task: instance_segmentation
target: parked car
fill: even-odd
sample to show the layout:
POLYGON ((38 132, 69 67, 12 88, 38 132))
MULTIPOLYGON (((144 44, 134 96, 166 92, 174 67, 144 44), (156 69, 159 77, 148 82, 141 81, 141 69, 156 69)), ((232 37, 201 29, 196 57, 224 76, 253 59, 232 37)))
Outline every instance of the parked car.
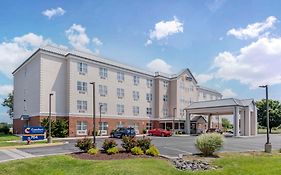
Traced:
POLYGON ((223 133, 222 130, 221 130, 218 128, 210 128, 205 132, 209 133, 213 133, 218 132, 216 133, 222 134, 223 133))
POLYGON ((113 131, 111 134, 112 137, 117 138, 122 138, 124 136, 134 137, 136 134, 136 133, 135 129, 130 127, 128 128, 120 127, 122 128, 118 128, 114 130, 113 131))
POLYGON ((172 132, 164 129, 158 128, 156 128, 148 131, 148 135, 155 136, 167 137, 172 136, 172 132))

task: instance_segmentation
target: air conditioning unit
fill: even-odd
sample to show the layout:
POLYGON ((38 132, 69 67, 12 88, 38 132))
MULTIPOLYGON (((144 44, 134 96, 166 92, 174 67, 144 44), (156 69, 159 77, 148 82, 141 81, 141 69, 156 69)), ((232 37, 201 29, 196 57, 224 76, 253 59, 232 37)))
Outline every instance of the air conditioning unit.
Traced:
POLYGON ((87 130, 77 130, 77 133, 75 134, 80 135, 87 135, 87 130))

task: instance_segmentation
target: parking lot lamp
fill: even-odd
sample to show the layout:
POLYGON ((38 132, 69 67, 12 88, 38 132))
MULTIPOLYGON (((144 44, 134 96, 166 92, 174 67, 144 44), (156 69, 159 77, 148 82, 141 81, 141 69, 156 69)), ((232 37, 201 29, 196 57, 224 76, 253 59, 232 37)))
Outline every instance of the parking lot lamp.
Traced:
POLYGON ((175 123, 176 111, 176 107, 173 108, 174 111, 173 122, 172 126, 173 134, 175 134, 175 123))
POLYGON ((93 85, 93 145, 96 146, 96 133, 95 118, 95 82, 91 82, 89 83, 93 85))
POLYGON ((102 126, 101 115, 102 111, 101 111, 103 106, 104 105, 100 104, 100 122, 99 120, 100 126, 100 130, 99 128, 100 132, 100 136, 101 134, 102 126))
POLYGON ((51 128, 52 123, 51 118, 51 98, 53 95, 53 93, 50 93, 49 96, 49 114, 48 118, 49 124, 49 132, 47 140, 48 143, 52 143, 52 140, 51 131, 52 133, 51 128))
POLYGON ((260 86, 258 87, 265 88, 266 92, 266 111, 267 127, 267 141, 265 145, 265 152, 270 153, 271 153, 272 147, 271 142, 270 144, 269 131, 269 109, 268 94, 268 85, 262 85, 264 86, 260 86))

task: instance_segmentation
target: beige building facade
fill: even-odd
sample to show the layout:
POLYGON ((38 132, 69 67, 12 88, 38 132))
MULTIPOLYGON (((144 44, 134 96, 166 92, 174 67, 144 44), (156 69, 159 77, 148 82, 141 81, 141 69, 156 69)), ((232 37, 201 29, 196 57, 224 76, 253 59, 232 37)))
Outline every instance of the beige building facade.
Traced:
POLYGON ((75 51, 70 51, 51 46, 47 46, 38 50, 13 72, 14 78, 14 133, 21 133, 23 127, 27 125, 38 126, 43 118, 48 117, 49 107, 49 94, 54 94, 51 98, 51 112, 53 119, 65 119, 69 121, 69 135, 73 136, 92 135, 93 127, 93 87, 89 82, 95 82, 95 110, 97 128, 101 134, 108 135, 112 129, 119 127, 133 127, 140 133, 145 129, 159 127, 185 131, 185 127, 186 113, 185 108, 194 102, 205 100, 221 99, 222 95, 217 91, 199 86, 189 69, 185 69, 174 75, 168 75, 158 72, 152 73, 91 54, 75 51), (30 116, 27 120, 21 116, 30 116))

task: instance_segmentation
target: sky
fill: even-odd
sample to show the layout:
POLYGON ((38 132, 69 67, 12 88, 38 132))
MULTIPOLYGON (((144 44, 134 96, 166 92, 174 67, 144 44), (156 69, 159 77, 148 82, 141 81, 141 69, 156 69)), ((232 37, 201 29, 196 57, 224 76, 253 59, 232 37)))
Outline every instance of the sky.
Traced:
MULTIPOLYGON (((281 0, 237 0, 233 1, 227 0, 133 0, 124 0, 120 1, 114 0, 87 0, 79 1, 71 0, 65 1, 57 0, 43 1, 8 0, 0 2, 1 9, 0 16, 0 102, 13 90, 13 80, 12 71, 33 53, 38 48, 49 44, 64 48, 73 49, 89 52, 136 67, 151 71, 160 71, 165 73, 174 74, 185 68, 190 68, 200 85, 209 87, 219 91, 226 97, 243 98, 253 98, 258 101, 265 96, 265 91, 257 86, 269 84, 269 97, 281 101, 281 10, 281 0)), ((0 106, 0 122, 10 122, 6 108, 0 106)))

